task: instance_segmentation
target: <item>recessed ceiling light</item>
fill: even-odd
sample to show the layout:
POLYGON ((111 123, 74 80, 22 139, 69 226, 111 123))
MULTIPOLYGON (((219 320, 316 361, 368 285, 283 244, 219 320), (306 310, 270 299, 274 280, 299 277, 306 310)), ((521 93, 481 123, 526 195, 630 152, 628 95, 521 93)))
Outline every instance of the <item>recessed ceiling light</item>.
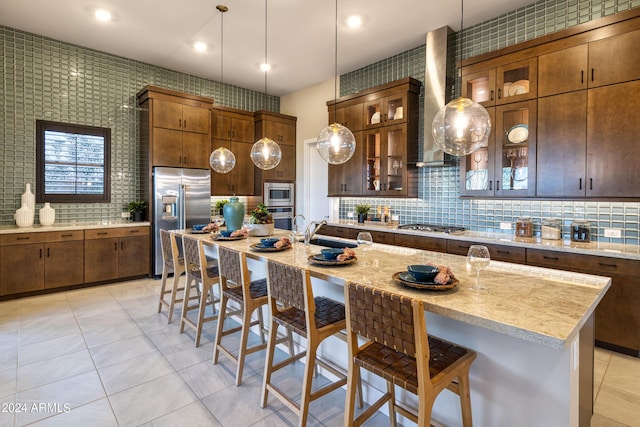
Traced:
POLYGON ((107 10, 103 9, 95 9, 94 14, 95 18, 99 20, 99 21, 106 22, 111 21, 112 17, 112 13, 107 10))
POLYGON ((206 51, 208 47, 206 43, 202 42, 195 42, 193 46, 196 51, 200 52, 204 52, 206 51))
POLYGON ((361 26, 362 26, 363 21, 361 16, 357 15, 352 15, 347 18, 347 25, 352 28, 357 28, 361 26))
POLYGON ((266 63, 262 63, 260 66, 261 71, 266 72, 270 71, 271 67, 271 65, 266 63))

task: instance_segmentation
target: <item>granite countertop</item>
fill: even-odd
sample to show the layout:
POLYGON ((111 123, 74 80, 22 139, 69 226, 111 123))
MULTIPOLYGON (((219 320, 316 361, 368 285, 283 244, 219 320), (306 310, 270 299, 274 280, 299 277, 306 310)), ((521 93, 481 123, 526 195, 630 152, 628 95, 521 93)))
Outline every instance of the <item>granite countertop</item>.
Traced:
POLYGON ((550 250, 627 259, 640 260, 640 246, 601 242, 576 243, 569 240, 546 240, 539 237, 527 238, 517 237, 511 233, 499 233, 483 232, 467 230, 459 234, 448 234, 440 232, 430 232, 398 229, 396 224, 388 225, 360 224, 344 220, 328 222, 329 225, 376 231, 396 233, 453 240, 483 242, 489 244, 498 244, 510 246, 550 250))
MULTIPOLYGON (((365 253, 359 248, 355 249, 358 260, 353 264, 341 266, 323 266, 311 265, 308 260, 309 256, 320 252, 321 247, 313 245, 306 247, 301 243, 295 243, 294 248, 278 252, 257 252, 249 248, 247 240, 229 241, 214 241, 210 235, 194 235, 210 245, 220 244, 247 253, 247 257, 263 261, 272 259, 309 269, 312 275, 332 283, 343 285, 348 281, 370 283, 381 288, 420 298, 425 302, 426 310, 443 316, 531 342, 558 349, 565 349, 577 335, 604 295, 611 282, 609 278, 543 268, 493 261, 487 269, 481 272, 481 282, 489 288, 488 292, 479 292, 469 289, 475 281, 475 272, 466 270, 466 257, 455 255, 380 244, 376 244, 365 253), (407 265, 428 263, 450 266, 459 282, 458 287, 445 291, 424 291, 403 286, 392 279, 394 273, 406 270, 407 265)), ((257 243, 259 238, 251 237, 249 243, 257 243)), ((289 235, 277 230, 275 235, 289 235)))
POLYGON ((150 226, 150 222, 137 222, 113 220, 113 221, 76 222, 70 223, 56 223, 51 226, 47 226, 35 225, 31 227, 18 227, 14 225, 6 225, 0 226, 0 234, 11 234, 20 233, 43 232, 77 230, 105 228, 135 227, 136 226, 150 226))

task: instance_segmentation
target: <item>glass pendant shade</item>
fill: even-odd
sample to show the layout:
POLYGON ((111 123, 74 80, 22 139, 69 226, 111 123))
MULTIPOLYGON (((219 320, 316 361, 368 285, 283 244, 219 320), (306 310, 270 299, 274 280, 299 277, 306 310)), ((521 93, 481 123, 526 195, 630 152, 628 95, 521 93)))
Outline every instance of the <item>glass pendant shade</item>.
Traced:
POLYGON ((254 143, 250 155, 253 162, 257 167, 263 170, 269 170, 275 168, 280 163, 282 156, 281 150, 278 144, 270 138, 264 137, 254 143))
POLYGON ((210 156, 210 165, 213 170, 218 173, 229 173, 235 166, 236 162, 235 155, 229 150, 223 147, 220 147, 213 151, 210 156))
POLYGON ((354 135, 348 128, 337 123, 333 123, 323 129, 317 139, 316 147, 321 157, 330 164, 338 165, 347 162, 354 154, 356 147, 356 141, 354 135))
POLYGON ((442 151, 453 156, 462 156, 470 154, 479 148, 488 144, 488 140, 491 130, 491 123, 489 115, 484 107, 468 98, 457 98, 445 105, 436 115, 433 121, 432 130, 435 142, 442 151))

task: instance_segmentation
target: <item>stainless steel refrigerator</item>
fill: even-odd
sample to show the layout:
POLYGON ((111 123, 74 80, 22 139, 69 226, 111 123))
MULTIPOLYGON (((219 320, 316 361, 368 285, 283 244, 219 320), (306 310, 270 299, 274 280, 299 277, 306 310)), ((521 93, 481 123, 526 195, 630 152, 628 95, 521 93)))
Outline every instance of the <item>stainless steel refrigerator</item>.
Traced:
POLYGON ((162 274, 163 262, 160 233, 161 229, 169 230, 190 228, 196 224, 208 224, 211 219, 211 192, 210 171, 201 169, 187 169, 163 167, 154 167, 153 172, 153 178, 154 210, 152 218, 154 236, 153 275, 157 276, 162 274))

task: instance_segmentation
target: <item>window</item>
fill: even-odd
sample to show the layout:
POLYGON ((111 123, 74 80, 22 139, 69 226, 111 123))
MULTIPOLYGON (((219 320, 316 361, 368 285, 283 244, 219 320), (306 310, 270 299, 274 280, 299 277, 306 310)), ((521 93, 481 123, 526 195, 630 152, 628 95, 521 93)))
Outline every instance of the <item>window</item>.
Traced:
POLYGON ((111 129, 96 127, 36 120, 36 143, 37 177, 36 198, 37 202, 90 203, 110 203, 110 143, 111 129))

